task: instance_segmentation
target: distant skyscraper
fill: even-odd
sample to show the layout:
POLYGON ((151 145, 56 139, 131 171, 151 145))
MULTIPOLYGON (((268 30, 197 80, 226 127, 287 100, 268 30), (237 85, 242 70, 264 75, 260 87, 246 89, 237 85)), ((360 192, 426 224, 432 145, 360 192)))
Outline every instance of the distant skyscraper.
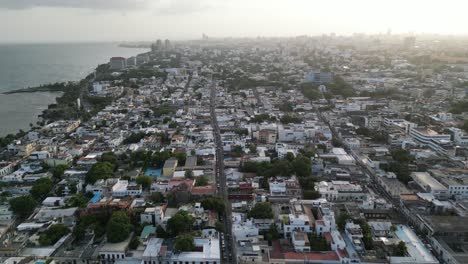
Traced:
POLYGON ((202 36, 202 39, 205 40, 209 39, 209 37, 205 34, 203 32, 202 36))
POLYGON ((121 70, 126 68, 127 64, 127 60, 125 58, 121 57, 112 57, 110 60, 110 69, 115 70, 121 70))
POLYGON ((162 48, 162 42, 159 38, 156 42, 151 45, 151 49, 152 53, 155 53, 161 50, 162 48))
POLYGON ((164 47, 167 51, 168 50, 172 48, 172 44, 171 43, 167 38, 164 43, 164 47))

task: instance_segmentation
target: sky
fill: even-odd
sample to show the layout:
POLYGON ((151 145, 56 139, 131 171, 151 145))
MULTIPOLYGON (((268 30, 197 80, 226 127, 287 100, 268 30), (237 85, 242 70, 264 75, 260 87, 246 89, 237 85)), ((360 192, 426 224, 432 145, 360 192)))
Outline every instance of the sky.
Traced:
POLYGON ((468 1, 464 0, 288 0, 0 0, 0 42, 35 43, 39 42, 146 41, 158 39, 184 40, 201 38, 203 33, 211 37, 240 37, 316 35, 332 33, 348 35, 354 33, 385 33, 389 28, 394 33, 428 33, 468 35, 468 17, 465 13, 468 8, 468 1))

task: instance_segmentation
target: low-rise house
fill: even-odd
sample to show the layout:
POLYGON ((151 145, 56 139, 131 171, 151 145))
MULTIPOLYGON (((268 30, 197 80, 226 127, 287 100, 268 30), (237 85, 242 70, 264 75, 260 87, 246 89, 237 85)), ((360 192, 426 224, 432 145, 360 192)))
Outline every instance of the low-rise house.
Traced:
POLYGON ((43 206, 50 207, 59 207, 65 205, 65 198, 61 197, 47 197, 42 203, 43 206))
POLYGON ((142 224, 150 224, 154 226, 156 226, 162 224, 164 217, 166 207, 164 204, 163 206, 159 206, 147 208, 145 210, 140 216, 141 225, 142 224))
POLYGON ((163 171, 163 176, 168 178, 172 177, 176 168, 178 164, 178 162, 176 158, 171 158, 167 160, 166 160, 164 164, 163 171))

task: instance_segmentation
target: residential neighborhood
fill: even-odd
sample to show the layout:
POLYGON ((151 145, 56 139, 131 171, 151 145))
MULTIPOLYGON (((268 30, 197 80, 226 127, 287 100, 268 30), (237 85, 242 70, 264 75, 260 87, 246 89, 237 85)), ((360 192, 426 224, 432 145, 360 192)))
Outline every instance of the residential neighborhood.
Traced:
POLYGON ((317 37, 213 39, 186 41, 157 40, 149 46, 150 51, 131 58, 124 58, 117 54, 81 81, 64 84, 63 94, 52 107, 44 110, 41 121, 31 125, 31 129, 0 141, 0 262, 11 264, 36 263, 74 264, 110 263, 121 264, 317 263, 328 264, 374 263, 407 264, 468 264, 468 100, 468 66, 466 46, 452 45, 454 40, 428 36, 415 38, 404 35, 354 35, 345 37, 330 34, 317 37), (454 58, 462 52, 463 60, 454 58))

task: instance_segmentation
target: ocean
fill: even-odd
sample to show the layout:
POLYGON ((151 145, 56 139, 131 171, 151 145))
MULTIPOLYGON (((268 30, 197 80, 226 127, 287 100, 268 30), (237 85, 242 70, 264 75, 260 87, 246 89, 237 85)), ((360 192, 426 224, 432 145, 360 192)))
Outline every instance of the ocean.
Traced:
MULTIPOLYGON (((13 90, 55 82, 72 81, 78 81, 93 71, 97 65, 108 62, 112 56, 130 57, 148 51, 148 49, 130 48, 119 47, 117 43, 81 43, 73 44, 0 44, 0 93, 13 90)), ((35 124, 38 119, 37 115, 50 104, 55 102, 55 98, 60 93, 24 93, 8 95, 0 94, 0 137, 10 133, 16 133, 19 129, 28 130, 30 122, 35 124)))

